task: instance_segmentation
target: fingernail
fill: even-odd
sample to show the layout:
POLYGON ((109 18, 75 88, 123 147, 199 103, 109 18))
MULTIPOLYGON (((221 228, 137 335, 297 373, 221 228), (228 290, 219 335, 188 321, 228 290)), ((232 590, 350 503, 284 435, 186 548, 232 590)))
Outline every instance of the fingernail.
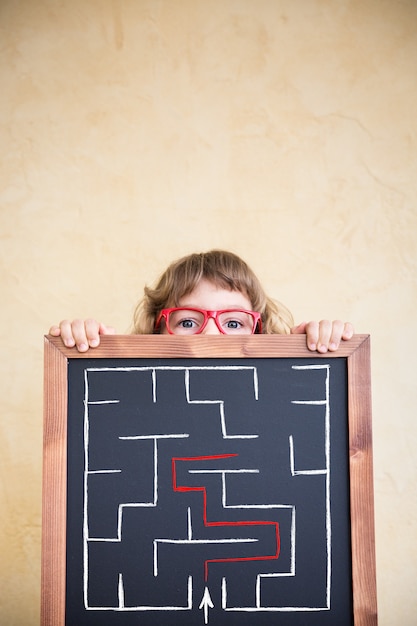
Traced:
POLYGON ((315 351, 317 347, 315 343, 310 343, 308 346, 311 351, 315 351))
POLYGON ((85 351, 89 348, 88 347, 85 343, 81 343, 78 347, 78 349, 80 352, 85 351))
POLYGON ((90 347, 97 347, 99 345, 99 341, 96 339, 90 341, 90 347))
POLYGON ((331 344, 330 342, 329 349, 332 350, 336 350, 337 348, 337 347, 336 343, 332 342, 331 344))

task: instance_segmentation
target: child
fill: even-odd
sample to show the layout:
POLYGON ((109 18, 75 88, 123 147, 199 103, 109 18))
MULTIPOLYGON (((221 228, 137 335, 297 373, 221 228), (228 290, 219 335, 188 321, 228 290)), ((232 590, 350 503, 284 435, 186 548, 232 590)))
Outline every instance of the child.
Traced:
MULTIPOLYGON (((337 350, 341 340, 350 340, 354 331, 351 324, 338 321, 304 322, 295 327, 291 314, 285 306, 267 297, 258 279, 246 263, 235 254, 220 250, 214 250, 206 253, 192 254, 172 263, 162 275, 154 288, 145 287, 144 297, 135 310, 133 329, 133 334, 250 334, 254 333, 305 334, 308 348, 321 353, 337 350)), ((54 336, 60 336, 67 347, 76 346, 80 353, 99 345, 101 335, 115 334, 115 329, 92 319, 70 321, 64 320, 57 326, 52 326, 49 333, 54 336)))

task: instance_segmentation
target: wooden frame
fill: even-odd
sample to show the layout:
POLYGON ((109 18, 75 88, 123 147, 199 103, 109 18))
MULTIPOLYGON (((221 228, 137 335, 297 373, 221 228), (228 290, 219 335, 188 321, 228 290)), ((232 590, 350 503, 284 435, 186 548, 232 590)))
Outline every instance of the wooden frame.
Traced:
POLYGON ((45 337, 43 497, 41 618, 41 626, 65 626, 66 535, 67 423, 67 367, 69 359, 136 358, 240 358, 244 357, 263 358, 273 357, 284 358, 325 358, 342 357, 347 359, 348 385, 348 403, 352 568, 354 626, 377 626, 373 488, 370 368, 370 340, 368 335, 356 335, 349 341, 342 344, 337 352, 320 355, 307 350, 304 336, 254 335, 245 338, 225 337, 180 337, 150 336, 103 337, 100 347, 85 353, 65 348, 59 338, 45 337))

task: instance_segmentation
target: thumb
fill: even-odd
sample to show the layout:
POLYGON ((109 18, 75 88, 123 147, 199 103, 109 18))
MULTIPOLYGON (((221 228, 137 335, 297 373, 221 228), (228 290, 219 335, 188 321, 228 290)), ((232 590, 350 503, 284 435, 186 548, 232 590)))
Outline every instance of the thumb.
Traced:
POLYGON ((306 330, 307 322, 303 322, 298 325, 291 328, 290 333, 291 334, 305 334, 306 332, 306 330))
POLYGON ((103 323, 100 323, 99 328, 99 334, 102 335, 114 335, 116 334, 116 330, 113 327, 104 325, 103 323))

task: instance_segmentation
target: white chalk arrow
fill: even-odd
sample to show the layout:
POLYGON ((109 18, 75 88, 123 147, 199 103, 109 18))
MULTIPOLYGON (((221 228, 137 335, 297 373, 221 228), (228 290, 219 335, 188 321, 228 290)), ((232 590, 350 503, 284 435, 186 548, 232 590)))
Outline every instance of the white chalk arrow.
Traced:
POLYGON ((199 606, 199 609, 204 609, 204 612, 205 624, 208 624, 209 616, 209 608, 214 608, 214 605, 211 599, 211 597, 209 591, 207 587, 205 587, 204 594, 201 602, 199 606))

